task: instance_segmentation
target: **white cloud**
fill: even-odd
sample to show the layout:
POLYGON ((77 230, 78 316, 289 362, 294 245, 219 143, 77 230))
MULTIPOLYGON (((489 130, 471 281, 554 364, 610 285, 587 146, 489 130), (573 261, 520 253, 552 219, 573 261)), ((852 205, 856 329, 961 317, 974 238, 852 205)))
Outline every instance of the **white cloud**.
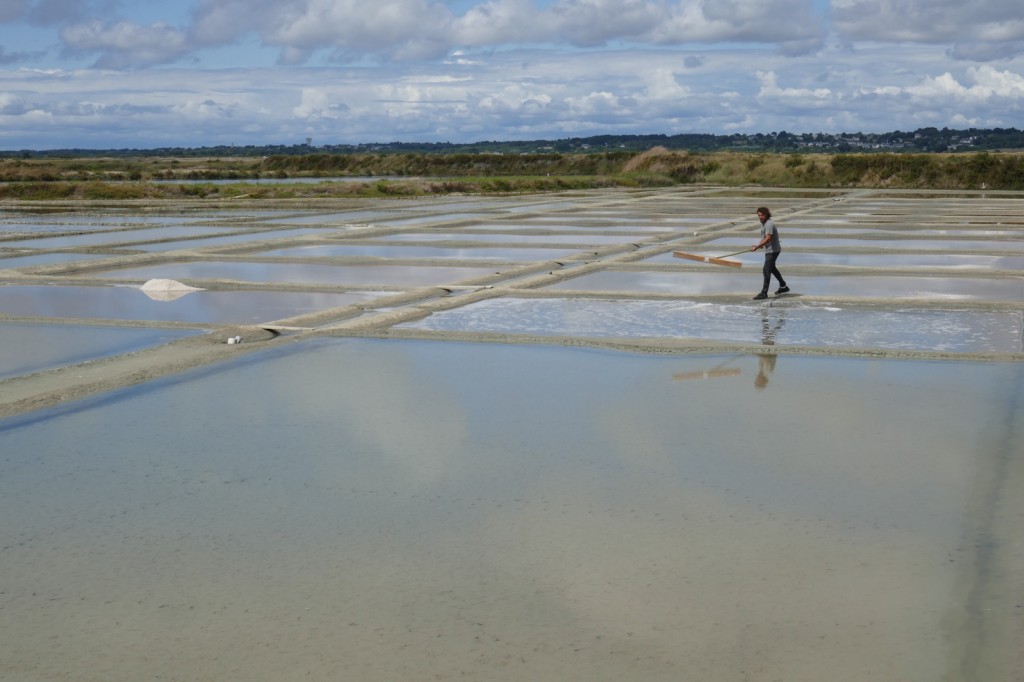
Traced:
POLYGON ((928 77, 919 85, 906 88, 904 92, 919 97, 961 97, 968 91, 948 72, 936 77, 928 77))
POLYGON ((980 123, 978 118, 969 118, 959 114, 955 114, 952 118, 952 122, 955 127, 964 128, 978 127, 980 123))
POLYGON ((969 7, 968 3, 960 3, 956 0, 926 0, 924 8, 918 0, 832 0, 832 22, 842 35, 851 40, 919 41, 925 42, 948 41, 958 35, 953 18, 958 5, 969 7))
POLYGON ((906 88, 906 92, 917 97, 932 98, 952 98, 982 102, 995 98, 1002 98, 1014 100, 1024 100, 1024 76, 1006 71, 998 71, 990 66, 986 65, 980 67, 967 69, 967 75, 975 82, 970 85, 964 85, 948 72, 936 77, 928 77, 919 85, 906 88))
POLYGON ((973 76, 979 86, 987 88, 996 96, 1018 99, 1024 99, 1024 75, 1007 71, 1000 71, 988 65, 984 65, 976 68, 969 68, 968 73, 973 76))
POLYGON ((746 132, 755 128, 755 121, 750 115, 746 115, 742 120, 729 122, 724 126, 724 130, 728 132, 746 132))
POLYGON ((264 27, 263 39, 270 45, 303 49, 331 48, 384 55, 401 59, 437 58, 446 55, 450 47, 447 35, 452 16, 444 6, 420 0, 394 0, 390 2, 368 3, 357 0, 307 0, 300 7, 302 12, 290 11, 287 3, 282 4, 274 14, 274 25, 264 27))
POLYGON ((969 3, 958 0, 832 0, 832 24, 842 38, 851 42, 864 41, 908 42, 952 45, 951 55, 959 59, 996 60, 1024 54, 1024 20, 1018 0, 975 0, 969 3))
POLYGON ((552 96, 535 88, 528 88, 518 84, 505 85, 498 91, 484 96, 479 99, 477 105, 481 111, 492 114, 512 115, 536 115, 547 111, 552 105, 554 101, 552 96))
MULTIPOLYGON (((948 0, 930 3, 936 25, 929 29, 922 0, 834 0, 840 33, 821 45, 825 25, 815 0, 492 0, 445 3, 434 0, 383 0, 371 5, 348 0, 200 0, 191 14, 180 9, 174 24, 156 0, 116 5, 127 14, 97 14, 105 0, 45 0, 47 8, 67 7, 64 18, 52 17, 68 50, 44 49, 37 33, 0 51, 0 147, 147 146, 290 142, 312 135, 321 143, 393 140, 464 141, 627 133, 819 131, 878 131, 964 124, 1019 126, 1024 117, 1024 51, 1009 48, 1022 19, 1007 20, 1016 3, 974 1, 969 11, 948 0), (905 14, 903 27, 884 26, 905 14), (26 69, 3 68, 15 58, 26 69), (887 34, 912 41, 885 43, 887 34), (104 68, 80 69, 87 59, 104 68), (799 56, 805 49, 816 50, 814 58, 799 56)), ((22 23, 4 26, 8 35, 45 30, 26 21, 43 3, 1 3, 7 13, 20 12, 22 23)))
POLYGON ((603 117, 617 113, 625 113, 622 103, 617 95, 607 91, 591 92, 579 97, 568 97, 569 112, 574 116, 593 117, 603 117))
POLYGON ((146 24, 124 20, 106 24, 97 19, 67 26, 64 38, 71 50, 100 52, 102 65, 122 64, 139 67, 174 61, 206 49, 238 44, 251 37, 278 50, 281 65, 301 64, 322 50, 337 60, 356 62, 367 56, 399 61, 440 59, 460 47, 474 48, 531 45, 601 46, 609 43, 675 45, 724 41, 778 44, 786 54, 802 54, 820 48, 824 35, 824 19, 816 13, 814 0, 559 0, 542 9, 530 0, 489 0, 471 5, 459 17, 437 0, 391 0, 369 3, 352 0, 200 0, 187 27, 172 29, 165 21, 146 24), (121 44, 126 40, 114 33, 152 34, 147 51, 121 44))
POLYGON ((816 14, 812 0, 685 0, 671 5, 671 15, 651 31, 654 43, 665 44, 736 42, 780 44, 789 52, 797 54, 818 49, 823 43, 825 35, 824 19, 816 14))
POLYGON ((314 119, 323 118, 326 113, 330 114, 331 110, 331 103, 327 92, 318 88, 302 88, 302 100, 296 108, 292 110, 292 114, 301 119, 314 119))
POLYGON ((772 71, 764 72, 758 71, 756 75, 761 82, 761 87, 757 97, 764 99, 769 98, 795 100, 811 100, 820 101, 831 97, 833 93, 829 88, 779 88, 777 75, 772 71))
POLYGON ((26 102, 22 97, 0 92, 0 115, 7 116, 19 116, 25 114, 30 110, 26 102))
POLYGON ((69 50, 87 53, 100 53, 95 66, 100 68, 115 69, 166 63, 176 60, 190 50, 184 33, 168 25, 160 23, 147 26, 141 26, 124 21, 113 24, 102 24, 98 20, 87 23, 70 26, 61 31, 61 36, 69 50))
POLYGON ((655 100, 673 100, 690 96, 690 89, 680 84, 673 69, 664 68, 655 68, 642 75, 645 82, 645 93, 647 98, 655 100))
POLYGON ((649 2, 645 0, 559 0, 545 14, 551 17, 554 29, 571 44, 585 46, 598 46, 613 40, 637 39, 652 31, 659 23, 665 20, 667 14, 664 3, 649 2))
POLYGON ((265 27, 272 27, 280 14, 290 14, 288 1, 266 0, 200 0, 194 12, 189 32, 192 40, 198 46, 215 46, 231 44, 250 32, 259 32, 265 27))
POLYGON ((554 33, 550 27, 538 21, 539 12, 529 0, 491 0, 474 6, 453 21, 451 38, 454 44, 466 46, 490 46, 511 43, 528 43, 545 42, 553 39, 554 33))
POLYGON ((984 62, 1002 60, 1024 54, 1024 39, 1004 42, 957 42, 949 52, 950 56, 960 61, 979 61, 984 62))

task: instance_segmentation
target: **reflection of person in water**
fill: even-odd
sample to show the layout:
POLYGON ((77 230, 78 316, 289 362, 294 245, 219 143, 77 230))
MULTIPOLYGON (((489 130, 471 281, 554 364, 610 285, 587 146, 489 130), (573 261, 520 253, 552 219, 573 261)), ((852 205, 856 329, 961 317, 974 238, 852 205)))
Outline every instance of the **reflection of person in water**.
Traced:
MULTIPOLYGON (((773 320, 769 314, 774 308, 765 305, 762 309, 762 345, 774 345, 776 336, 786 322, 785 311, 781 309, 777 310, 778 316, 773 320)), ((777 358, 777 354, 759 354, 759 362, 758 373, 754 382, 756 389, 761 390, 767 387, 769 375, 774 371, 777 358)))
POLYGON ((761 308, 762 316, 762 345, 774 345, 776 336, 785 323, 785 310, 781 309, 777 310, 778 315, 773 322, 769 313, 774 309, 768 306, 761 308))
POLYGON ((777 355, 773 354, 759 354, 759 362, 758 373, 754 382, 755 387, 759 390, 763 390, 768 385, 768 377, 774 370, 777 359, 777 355))

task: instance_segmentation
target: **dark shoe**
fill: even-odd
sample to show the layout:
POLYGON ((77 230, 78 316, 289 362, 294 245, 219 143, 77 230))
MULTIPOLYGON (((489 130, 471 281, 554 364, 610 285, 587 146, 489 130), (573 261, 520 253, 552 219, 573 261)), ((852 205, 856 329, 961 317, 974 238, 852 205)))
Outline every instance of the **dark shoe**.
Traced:
POLYGON ((788 286, 787 285, 783 285, 776 291, 776 295, 781 294, 788 293, 790 290, 788 286))
POLYGON ((767 299, 768 297, 767 293, 763 292, 761 292, 752 298, 754 299, 752 300, 760 300, 767 299))

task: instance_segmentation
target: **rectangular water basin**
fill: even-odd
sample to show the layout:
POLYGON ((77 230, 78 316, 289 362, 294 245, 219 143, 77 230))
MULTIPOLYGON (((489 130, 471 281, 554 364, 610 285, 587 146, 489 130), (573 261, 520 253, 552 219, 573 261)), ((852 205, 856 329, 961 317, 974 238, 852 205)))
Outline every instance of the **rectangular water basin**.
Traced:
POLYGON ((257 324, 340 307, 369 300, 383 294, 358 292, 334 293, 248 291, 194 291, 173 301, 153 300, 137 287, 121 286, 112 287, 9 285, 0 287, 0 312, 25 317, 104 319, 229 324, 257 324))
MULTIPOLYGON (((974 300, 1017 301, 1024 300, 1024 278, 916 277, 904 276, 837 275, 788 278, 787 282, 793 292, 810 295, 873 298, 930 298, 946 300, 974 300)), ((544 287, 548 290, 671 292, 684 296, 690 295, 758 292, 762 284, 761 271, 752 268, 742 273, 709 264, 707 272, 693 271, 668 272, 602 271, 584 275, 544 287)))
MULTIPOLYGON (((1024 255, 1024 240, 1004 240, 988 239, 982 240, 954 239, 946 240, 916 239, 878 239, 872 238, 858 239, 836 238, 808 238, 797 236, 789 236, 780 229, 784 253, 787 246, 804 248, 853 246, 877 249, 939 250, 954 252, 961 250, 998 251, 1016 255, 1024 255)), ((705 242, 701 246, 751 246, 757 243, 758 236, 755 232, 750 238, 742 237, 724 237, 705 242)))
POLYGON ((782 356, 650 356, 556 347, 325 339, 302 343, 0 424, 0 537, 4 537, 4 657, 53 678, 135 682, 156 670, 167 679, 255 680, 340 679, 665 680, 1010 680, 1017 669, 1021 567, 1011 554, 1024 492, 1021 476, 1024 364, 888 361, 782 356))
POLYGON ((284 283, 383 286, 421 286, 450 284, 494 273, 493 268, 446 266, 359 265, 333 265, 298 263, 197 262, 181 262, 90 272, 89 276, 107 279, 147 280, 156 278, 218 281, 223 280, 268 283, 284 283))
POLYGON ((300 237, 312 234, 325 234, 325 230, 318 228, 298 228, 283 230, 268 230, 256 231, 219 237, 211 237, 178 241, 131 245, 131 249, 147 252, 157 253, 185 249, 199 249, 216 246, 242 244, 249 242, 300 237))
POLYGON ((60 263, 72 263, 80 261, 86 261, 110 257, 112 254, 58 253, 49 253, 25 255, 13 255, 4 257, 4 254, 0 253, 0 270, 12 268, 17 268, 60 263))
POLYGON ((250 252, 262 256, 305 258, 308 257, 368 257, 390 259, 424 259, 526 261, 540 261, 568 257, 574 253, 570 250, 555 248, 476 247, 437 247, 408 245, 350 244, 297 246, 250 252))
POLYGON ((578 244, 581 248, 590 245, 603 245, 621 243, 626 244, 632 241, 629 236, 592 234, 583 235, 577 234, 496 234, 465 232, 450 232, 440 233, 424 231, 422 232, 404 233, 379 237, 374 237, 374 241, 426 241, 455 241, 530 244, 578 244))
POLYGON ((0 322, 0 380, 84 362, 110 356, 142 350, 201 332, 190 330, 145 329, 104 327, 52 324, 28 324, 9 322, 0 322))
MULTIPOLYGON (((830 252, 810 252, 785 250, 777 263, 782 270, 787 264, 812 265, 831 265, 849 267, 907 269, 965 269, 1004 270, 1024 270, 1024 256, 1002 256, 975 254, 902 254, 884 253, 858 254, 830 252)), ((744 267, 760 268, 764 261, 764 252, 749 252, 727 258, 743 263, 744 267)), ((647 263, 667 263, 686 264, 686 259, 680 259, 668 253, 639 261, 647 263)), ((678 250, 698 255, 718 257, 723 254, 721 249, 712 250, 682 246, 678 250)))
POLYGON ((581 299, 527 299, 505 298, 476 302, 460 308, 439 312, 416 322, 403 324, 399 328, 454 332, 519 334, 595 338, 692 338, 755 344, 782 344, 816 347, 837 347, 867 349, 939 351, 953 353, 995 352, 1016 353, 1024 351, 1021 311, 931 310, 844 307, 791 303, 768 306, 758 303, 728 305, 682 301, 633 301, 581 299))
POLYGON ((238 231, 237 227, 196 226, 178 225, 173 227, 137 228, 112 232, 92 233, 78 235, 17 240, 3 242, 4 245, 21 248, 62 248, 105 245, 116 246, 133 243, 185 237, 185 236, 196 237, 210 236, 229 231, 238 231))

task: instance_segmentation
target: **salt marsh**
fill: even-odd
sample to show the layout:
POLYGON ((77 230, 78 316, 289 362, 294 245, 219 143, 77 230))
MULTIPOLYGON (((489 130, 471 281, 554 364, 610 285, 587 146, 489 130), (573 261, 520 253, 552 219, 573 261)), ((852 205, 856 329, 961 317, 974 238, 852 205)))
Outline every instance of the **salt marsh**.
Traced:
POLYGON ((759 191, 704 187, 370 202, 182 203, 43 216, 34 204, 6 207, 0 223, 40 223, 0 242, 0 559, 0 677, 15 679, 209 679, 224 682, 357 679, 606 680, 1005 682, 1023 675, 1024 601, 1024 279, 1020 275, 1023 195, 954 193, 759 191), (737 270, 673 258, 671 253, 756 242, 755 206, 770 204, 784 237, 780 266, 797 296, 751 301, 760 283, 759 254, 742 255, 737 270), (972 254, 926 230, 968 230, 979 214, 1002 225, 992 234, 970 236, 972 254), (90 234, 39 238, 56 221, 84 226, 90 234), (828 226, 854 222, 865 232, 828 235, 828 226), (814 238, 786 237, 789 216, 814 238), (207 238, 183 240, 163 230, 202 231, 207 238), (905 239, 910 220, 927 239, 905 239))

